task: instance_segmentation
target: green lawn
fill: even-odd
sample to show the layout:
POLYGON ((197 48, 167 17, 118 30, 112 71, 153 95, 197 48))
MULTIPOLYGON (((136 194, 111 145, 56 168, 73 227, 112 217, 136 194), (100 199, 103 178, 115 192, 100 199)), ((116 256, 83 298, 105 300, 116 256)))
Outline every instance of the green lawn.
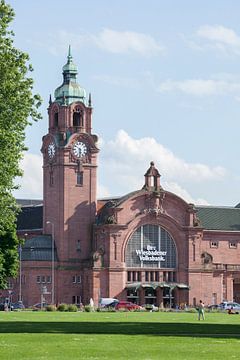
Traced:
POLYGON ((214 359, 219 360, 240 359, 240 315, 229 315, 225 313, 212 313, 206 314, 206 321, 197 321, 197 314, 187 313, 139 313, 135 312, 123 313, 70 313, 48 312, 0 312, 0 358, 4 360, 43 360, 102 359, 107 360, 128 359, 141 360, 162 359, 193 360, 202 359, 207 360, 214 359))

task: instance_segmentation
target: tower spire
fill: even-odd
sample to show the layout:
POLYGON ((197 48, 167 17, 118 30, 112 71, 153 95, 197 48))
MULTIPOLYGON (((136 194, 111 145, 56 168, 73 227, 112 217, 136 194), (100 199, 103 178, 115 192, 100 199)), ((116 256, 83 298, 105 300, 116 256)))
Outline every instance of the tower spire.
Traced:
POLYGON ((86 93, 85 89, 80 86, 77 82, 77 76, 78 70, 76 65, 74 64, 71 51, 71 45, 69 45, 68 49, 67 62, 63 67, 63 81, 62 85, 58 87, 55 91, 54 96, 55 94, 55 100, 59 103, 64 105, 68 105, 75 101, 80 101, 87 105, 86 93))
POLYGON ((71 45, 69 45, 68 52, 68 62, 69 64, 72 60, 71 49, 71 45))
POLYGON ((92 107, 92 104, 91 93, 89 93, 88 104, 89 107, 92 107))

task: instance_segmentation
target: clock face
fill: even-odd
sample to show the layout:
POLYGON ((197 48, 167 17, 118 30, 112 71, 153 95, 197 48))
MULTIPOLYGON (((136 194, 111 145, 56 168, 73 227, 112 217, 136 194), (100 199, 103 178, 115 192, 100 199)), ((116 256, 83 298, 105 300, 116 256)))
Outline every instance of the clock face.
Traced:
POLYGON ((48 155, 51 160, 55 155, 56 151, 56 147, 54 143, 52 141, 48 146, 48 155))
POLYGON ((87 153, 87 147, 83 142, 77 141, 73 146, 73 153, 76 157, 80 158, 86 155, 87 153))

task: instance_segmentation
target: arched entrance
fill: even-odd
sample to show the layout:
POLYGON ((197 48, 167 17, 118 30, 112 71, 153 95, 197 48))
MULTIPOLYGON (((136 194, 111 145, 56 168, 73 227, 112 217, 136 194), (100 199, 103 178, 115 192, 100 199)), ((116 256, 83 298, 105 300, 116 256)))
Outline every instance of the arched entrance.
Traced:
POLYGON ((125 256, 127 271, 127 282, 126 286, 127 292, 127 299, 140 304, 154 304, 158 306, 162 305, 166 307, 172 307, 177 300, 175 297, 178 291, 183 290, 189 290, 187 285, 178 283, 177 264, 177 248, 174 240, 166 229, 158 225, 147 224, 141 226, 132 234, 127 243, 125 256))

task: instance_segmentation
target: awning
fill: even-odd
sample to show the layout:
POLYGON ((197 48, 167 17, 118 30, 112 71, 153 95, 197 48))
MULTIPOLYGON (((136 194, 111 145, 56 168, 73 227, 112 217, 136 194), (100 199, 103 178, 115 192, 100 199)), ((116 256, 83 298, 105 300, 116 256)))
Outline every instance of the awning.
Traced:
POLYGON ((181 283, 180 283, 175 286, 179 289, 191 290, 190 289, 190 288, 187 284, 181 283))
POLYGON ((132 283, 128 283, 125 288, 128 289, 132 289, 136 291, 141 287, 142 288, 150 288, 155 290, 156 289, 159 287, 160 288, 168 288, 172 290, 176 288, 177 288, 180 290, 189 290, 190 288, 187 284, 181 283, 177 283, 159 282, 152 282, 146 283, 138 282, 134 282, 132 283))
POLYGON ((128 283, 125 288, 128 289, 138 290, 141 286, 141 282, 135 282, 133 283, 128 283))

